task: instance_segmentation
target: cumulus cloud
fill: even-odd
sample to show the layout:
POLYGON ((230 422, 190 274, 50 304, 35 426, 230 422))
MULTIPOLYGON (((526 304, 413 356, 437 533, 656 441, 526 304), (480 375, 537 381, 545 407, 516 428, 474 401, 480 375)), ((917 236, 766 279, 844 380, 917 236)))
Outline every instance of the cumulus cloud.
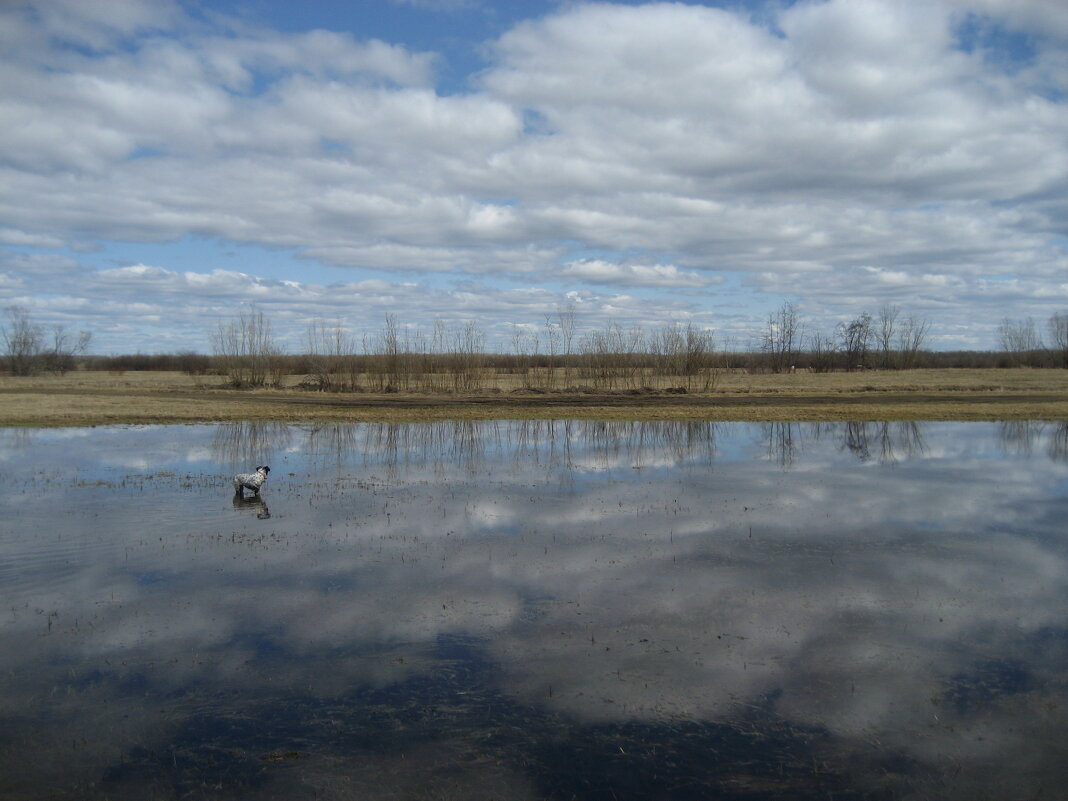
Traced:
MULTIPOLYGON (((490 275, 508 281, 647 288, 694 314, 709 311, 682 291, 718 285, 733 274, 750 298, 794 296, 815 320, 835 320, 842 295, 864 307, 888 298, 915 308, 929 301, 933 276, 942 276, 942 306, 933 333, 970 321, 978 344, 1006 312, 980 287, 1005 272, 1042 283, 1065 268, 1068 170, 1064 11, 1055 3, 948 0, 920 5, 874 0, 803 2, 755 15, 694 5, 563 4, 541 18, 517 22, 488 47, 489 65, 463 94, 434 91, 439 56, 343 31, 281 32, 219 19, 211 29, 176 3, 126 0, 122 4, 21 2, 2 8, 5 55, 0 61, 0 209, 0 243, 25 248, 83 247, 94 241, 173 241, 189 235, 278 247, 324 264, 380 273, 490 275), (1004 32, 1028 35, 1027 47, 1015 47, 1004 32)), ((1028 314, 1048 314, 1066 303, 1054 282, 1028 314)))
MULTIPOLYGON (((299 349, 312 320, 340 321, 355 335, 378 333, 386 315, 395 315, 412 334, 430 334, 437 320, 447 323, 478 322, 491 348, 507 351, 515 322, 532 321, 538 324, 568 303, 580 311, 584 325, 597 327, 624 318, 652 325, 670 319, 708 320, 688 312, 687 305, 669 298, 652 301, 612 290, 569 292, 537 287, 499 287, 474 279, 439 287, 418 280, 372 279, 318 283, 264 278, 236 270, 178 271, 141 263, 96 270, 65 257, 15 254, 0 259, 0 306, 22 305, 37 319, 50 319, 91 328, 102 352, 122 352, 124 340, 140 328, 162 331, 161 348, 209 350, 211 333, 245 304, 253 304, 270 316, 283 343, 299 349)), ((550 279, 538 276, 537 284, 550 279)))
POLYGON ((599 259, 584 259, 565 264, 560 273, 561 278, 573 278, 596 284, 612 284, 624 286, 700 287, 721 281, 721 277, 705 277, 695 272, 682 272, 674 265, 630 265, 607 262, 599 259))

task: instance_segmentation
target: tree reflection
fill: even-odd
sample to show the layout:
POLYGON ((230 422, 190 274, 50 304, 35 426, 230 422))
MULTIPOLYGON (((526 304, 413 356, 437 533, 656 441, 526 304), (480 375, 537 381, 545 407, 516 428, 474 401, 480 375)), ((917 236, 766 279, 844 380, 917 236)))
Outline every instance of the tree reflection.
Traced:
POLYGON ((319 425, 307 428, 275 423, 233 423, 219 426, 211 444, 216 460, 237 466, 259 460, 268 461, 280 452, 296 451, 311 457, 317 465, 349 466, 357 464, 382 470, 394 479, 400 471, 416 468, 431 469, 444 476, 459 469, 470 474, 484 469, 489 452, 509 451, 517 463, 574 470, 581 452, 583 466, 603 469, 618 465, 636 468, 667 462, 711 461, 715 458, 717 424, 706 421, 672 422, 531 420, 511 422, 491 421, 445 421, 429 423, 372 423, 319 425))
POLYGON ((1068 463, 1068 422, 1059 422, 1054 428, 1051 434, 1048 449, 1049 456, 1051 460, 1064 463, 1068 463))
POLYGON ((905 458, 913 458, 924 455, 927 449, 923 423, 913 421, 877 422, 852 421, 841 423, 814 423, 808 424, 777 422, 763 424, 761 429, 768 458, 786 470, 793 466, 801 453, 806 439, 815 442, 826 440, 837 441, 839 448, 852 454, 858 461, 865 462, 874 460, 881 464, 891 464, 905 458))
POLYGON ((243 466, 255 464, 267 464, 276 459, 279 453, 288 450, 291 444, 294 430, 289 424, 276 422, 238 422, 222 424, 216 427, 211 446, 212 454, 217 461, 234 466, 243 466))
POLYGON ((1033 452, 1036 442, 1041 436, 1046 426, 1046 422, 1031 420, 1002 421, 999 425, 999 443, 1003 453, 1026 456, 1030 456, 1033 452))
POLYGON ((1030 456, 1038 449, 1042 449, 1042 438, 1048 438, 1045 449, 1050 459, 1056 462, 1068 462, 1068 422, 1051 423, 1046 421, 1025 420, 1021 421, 1006 421, 999 424, 999 443, 1003 452, 1011 455, 1030 456))
POLYGON ((781 468, 786 469, 792 467, 796 458, 801 437, 795 437, 795 433, 799 433, 801 425, 792 423, 774 422, 762 424, 761 429, 763 433, 769 461, 776 461, 781 468))
POLYGON ((34 429, 19 427, 2 429, 2 435, 0 435, 0 450, 16 452, 25 451, 35 444, 34 429))

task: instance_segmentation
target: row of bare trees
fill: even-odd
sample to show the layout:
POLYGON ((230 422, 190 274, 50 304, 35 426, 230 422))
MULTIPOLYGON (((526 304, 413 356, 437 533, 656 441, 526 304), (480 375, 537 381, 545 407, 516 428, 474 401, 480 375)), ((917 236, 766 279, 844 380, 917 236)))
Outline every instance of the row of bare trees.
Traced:
MULTIPOLYGON (((495 355, 496 367, 514 375, 518 387, 547 390, 586 386, 601 389, 637 389, 665 381, 688 390, 710 390, 724 365, 722 355, 717 352, 713 333, 693 325, 667 324, 648 334, 640 327, 624 328, 614 322, 583 335, 575 352, 575 311, 570 307, 545 318, 544 329, 515 326, 512 344, 514 352, 501 364, 502 356, 495 355)), ((484 334, 476 322, 468 321, 451 326, 439 320, 430 335, 401 325, 389 314, 378 331, 364 335, 360 342, 339 322, 311 321, 304 339, 304 386, 324 391, 400 391, 471 392, 484 388, 489 370, 484 334)), ((250 309, 219 325, 211 340, 219 367, 235 387, 250 388, 277 385, 282 378, 284 360, 268 319, 260 311, 250 309)))
POLYGON ((352 391, 367 390, 381 392, 404 391, 466 392, 480 389, 485 358, 483 334, 477 324, 469 321, 451 329, 442 321, 437 322, 430 337, 399 325, 395 316, 387 315, 380 331, 363 336, 360 345, 339 321, 331 324, 316 319, 309 324, 305 340, 307 370, 306 387, 326 391, 352 391))
POLYGON ((62 374, 74 368, 76 358, 86 352, 91 341, 91 334, 85 330, 74 334, 61 324, 46 326, 34 322, 25 308, 13 305, 5 310, 5 319, 0 328, 7 368, 13 376, 30 376, 46 373, 62 374))
MULTIPOLYGON (((476 322, 466 321, 451 325, 439 320, 430 333, 400 324, 395 316, 387 315, 380 329, 357 338, 340 322, 313 321, 307 326, 302 356, 286 356, 266 315, 252 306, 219 325, 210 337, 214 354, 210 369, 225 374, 234 387, 252 388, 278 385, 285 374, 305 373, 305 386, 326 391, 394 391, 471 392, 484 388, 491 368, 513 374, 515 387, 548 390, 563 388, 629 389, 677 387, 692 391, 710 391, 725 368, 736 367, 783 373, 802 366, 816 372, 864 369, 907 369, 930 363, 934 355, 924 350, 930 326, 927 320, 904 314, 897 305, 884 304, 875 316, 865 312, 838 324, 831 332, 807 331, 796 304, 786 301, 770 317, 751 353, 733 353, 718 344, 713 331, 692 324, 671 323, 648 330, 639 326, 625 327, 613 322, 578 335, 574 306, 545 316, 541 326, 514 325, 509 354, 487 353, 485 335, 476 322)), ((13 375, 69 371, 91 342, 90 333, 71 334, 65 327, 36 325, 24 308, 7 308, 2 333, 6 366, 13 375)), ((1002 355, 999 366, 1068 365, 1068 313, 1056 313, 1047 322, 1051 346, 1044 345, 1034 319, 1004 320, 998 329, 1002 355)), ((197 358, 197 371, 205 372, 207 357, 197 358)))
MULTIPOLYGON (((579 388, 634 389, 670 382, 691 391, 710 391, 724 368, 738 359, 719 347, 712 331, 690 324, 670 323, 649 331, 637 326, 627 328, 613 322, 580 335, 576 344, 576 311, 570 306, 544 318, 543 326, 514 325, 507 371, 516 375, 518 384, 529 389, 579 388)), ((388 314, 379 332, 364 335, 359 344, 340 322, 329 324, 315 319, 308 327, 305 340, 307 384, 314 388, 331 391, 474 391, 483 387, 490 356, 485 349, 485 334, 472 320, 451 327, 439 319, 430 335, 399 324, 396 317, 388 314)), ((874 316, 867 312, 838 323, 831 332, 807 331, 796 304, 787 300, 769 316, 756 350, 757 360, 747 359, 747 366, 770 372, 788 372, 802 365, 815 372, 867 369, 910 369, 920 365, 931 323, 887 302, 874 316)), ((282 353, 262 312, 251 309, 220 325, 213 338, 213 349, 234 386, 251 387, 277 384, 282 377, 282 353)), ((1051 348, 1044 346, 1033 319, 1004 320, 998 330, 1006 366, 1038 366, 1055 361, 1068 368, 1068 313, 1056 313, 1048 319, 1051 348)), ((500 354, 491 358, 500 366, 500 354)))
POLYGON ((657 379, 691 391, 707 391, 712 389, 726 365, 725 354, 717 350, 714 333, 689 323, 685 326, 675 323, 662 325, 648 334, 640 327, 625 328, 610 322, 604 329, 588 332, 582 337, 575 370, 581 383, 600 389, 636 389, 656 385, 657 379))
POLYGON ((1052 314, 1046 324, 1050 339, 1048 347, 1043 341, 1035 320, 1029 317, 1018 320, 1004 318, 998 327, 999 343, 1010 364, 1014 366, 1039 366, 1048 362, 1048 354, 1052 353, 1057 363, 1062 367, 1068 368, 1068 313, 1060 312, 1052 314))
POLYGON ((797 306, 788 300, 769 316, 760 340, 759 349, 763 359, 763 368, 772 372, 784 372, 794 369, 804 353, 808 367, 816 372, 878 368, 885 369, 909 369, 915 366, 926 342, 930 326, 928 321, 911 315, 903 317, 899 306, 892 304, 883 304, 876 318, 866 311, 850 320, 838 323, 831 334, 815 330, 806 336, 797 306))

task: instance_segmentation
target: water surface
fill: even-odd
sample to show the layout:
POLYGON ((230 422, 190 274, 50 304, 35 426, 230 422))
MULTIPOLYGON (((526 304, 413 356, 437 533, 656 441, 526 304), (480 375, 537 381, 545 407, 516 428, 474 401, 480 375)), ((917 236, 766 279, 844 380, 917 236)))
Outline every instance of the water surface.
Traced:
POLYGON ((528 422, 329 426, 236 425, 0 431, 0 799, 784 798, 1055 798, 1068 783, 1062 748, 1068 715, 1068 428, 1047 424, 694 424, 528 422), (272 474, 259 500, 234 501, 229 476, 266 462, 272 474))

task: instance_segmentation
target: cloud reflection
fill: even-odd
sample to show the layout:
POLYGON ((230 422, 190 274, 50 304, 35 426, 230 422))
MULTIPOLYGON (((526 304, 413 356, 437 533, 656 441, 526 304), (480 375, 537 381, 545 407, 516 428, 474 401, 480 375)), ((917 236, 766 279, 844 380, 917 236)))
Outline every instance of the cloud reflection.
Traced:
POLYGON ((15 732, 34 730, 43 750, 105 719, 111 733, 86 762, 96 766, 116 751, 159 742, 209 700, 302 696, 333 700, 441 674, 441 642, 455 637, 474 644, 491 689, 510 704, 580 726, 739 725, 758 713, 831 739, 825 755, 844 773, 892 754, 918 767, 888 781, 901 793, 952 775, 948 797, 981 798, 1049 786, 1060 774, 1056 732, 1063 731, 1068 561, 1062 547, 1067 465, 1056 457, 1065 427, 927 424, 789 425, 555 422, 299 427, 227 426, 109 430, 81 440, 4 435, 0 501, 13 512, 0 539, 0 575, 9 596, 0 642, 5 671, 0 714, 15 732), (217 475, 259 454, 280 464, 259 504, 235 509, 217 475), (150 462, 152 471, 133 475, 113 467, 124 450, 150 462), (183 453, 211 454, 191 472, 183 453), (148 706, 168 709, 155 726, 148 706))

